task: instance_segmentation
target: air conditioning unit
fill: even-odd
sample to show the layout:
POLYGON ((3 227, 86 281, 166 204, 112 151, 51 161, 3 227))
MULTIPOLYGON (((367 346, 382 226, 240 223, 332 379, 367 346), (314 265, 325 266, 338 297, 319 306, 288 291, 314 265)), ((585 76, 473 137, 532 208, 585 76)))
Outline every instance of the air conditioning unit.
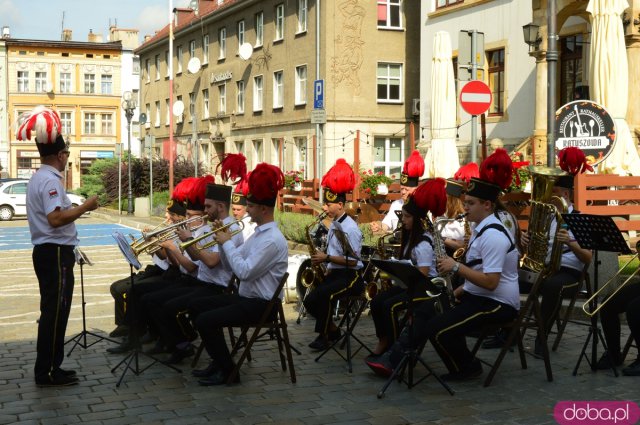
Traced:
POLYGON ((420 99, 418 98, 414 98, 412 101, 412 115, 415 116, 419 116, 420 114, 420 99))

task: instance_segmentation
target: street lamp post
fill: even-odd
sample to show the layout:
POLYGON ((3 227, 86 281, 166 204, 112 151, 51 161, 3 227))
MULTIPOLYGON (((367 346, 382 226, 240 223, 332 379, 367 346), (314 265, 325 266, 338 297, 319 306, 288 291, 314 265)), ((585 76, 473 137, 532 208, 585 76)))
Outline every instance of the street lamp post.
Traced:
POLYGON ((122 100, 123 98, 122 105, 127 120, 128 146, 128 200, 127 215, 133 215, 133 207, 132 184, 131 159, 131 121, 138 103, 133 97, 130 91, 123 92, 122 100))

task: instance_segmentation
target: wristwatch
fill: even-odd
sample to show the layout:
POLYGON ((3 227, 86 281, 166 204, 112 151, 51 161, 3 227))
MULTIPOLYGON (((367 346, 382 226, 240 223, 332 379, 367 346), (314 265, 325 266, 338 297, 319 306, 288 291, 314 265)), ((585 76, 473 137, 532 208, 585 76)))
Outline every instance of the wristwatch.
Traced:
POLYGON ((326 263, 330 263, 331 262, 330 255, 327 255, 325 259, 325 261, 326 263))
POLYGON ((456 263, 453 267, 452 269, 453 273, 458 273, 460 267, 460 263, 456 263))

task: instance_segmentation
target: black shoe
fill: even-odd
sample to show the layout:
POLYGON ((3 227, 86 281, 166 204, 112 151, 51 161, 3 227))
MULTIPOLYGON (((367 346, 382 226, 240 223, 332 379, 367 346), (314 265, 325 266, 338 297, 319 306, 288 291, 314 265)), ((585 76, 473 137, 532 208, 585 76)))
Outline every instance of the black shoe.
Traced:
POLYGON ((365 362, 377 375, 385 377, 389 377, 393 373, 394 367, 391 361, 390 356, 391 353, 388 351, 383 354, 376 357, 370 360, 367 358, 365 362))
POLYGON ((124 337, 129 335, 129 327, 125 325, 118 325, 113 331, 109 333, 109 337, 113 338, 118 337, 124 337))
POLYGON ((40 379, 36 378, 35 382, 37 387, 52 387, 69 386, 78 384, 78 378, 66 376, 61 373, 56 373, 53 377, 49 377, 41 378, 40 379))
POLYGON ((613 355, 614 366, 611 364, 611 360, 608 351, 605 351, 602 356, 598 361, 596 365, 596 369, 600 370, 604 370, 611 369, 617 366, 621 366, 622 364, 621 358, 622 356, 620 352, 617 356, 613 355))
POLYGON ((628 366, 626 367, 622 370, 622 374, 626 376, 640 376, 640 358, 638 358, 632 363, 628 366))
POLYGON ((58 370, 63 376, 70 377, 76 377, 77 374, 75 370, 71 370, 59 369, 58 370))
POLYGON ((186 348, 182 349, 176 348, 172 353, 170 357, 164 363, 171 364, 175 364, 179 363, 186 358, 194 355, 195 353, 194 346, 190 345, 186 348))
POLYGON ((113 347, 108 348, 106 351, 111 354, 121 354, 126 353, 130 351, 134 348, 133 344, 127 339, 120 344, 120 345, 113 347))
POLYGON ((204 378, 209 377, 212 375, 219 369, 215 362, 212 360, 206 368, 202 369, 195 369, 191 371, 192 376, 200 378, 204 378))
POLYGON ((322 336, 318 336, 313 342, 309 344, 310 348, 316 351, 323 351, 330 347, 330 345, 328 341, 323 337, 322 336))
POLYGON ((473 379, 478 377, 482 375, 483 371, 482 364, 478 359, 474 359, 472 363, 466 368, 458 372, 453 373, 449 373, 441 376, 441 379, 448 381, 464 381, 473 379))
MULTIPOLYGON (((211 376, 198 380, 198 383, 203 386, 212 386, 221 385, 225 384, 229 376, 230 372, 226 372, 221 369, 217 369, 211 376)), ((235 380, 234 378, 233 383, 239 383, 240 381, 239 375, 236 375, 235 380)))
POLYGON ((147 332, 142 336, 140 343, 144 345, 145 344, 149 344, 157 341, 158 339, 158 337, 152 335, 151 333, 147 332))
POLYGON ((144 354, 150 355, 154 355, 166 353, 170 352, 171 351, 167 350, 163 344, 159 342, 157 342, 153 347, 145 351, 144 350, 144 354))

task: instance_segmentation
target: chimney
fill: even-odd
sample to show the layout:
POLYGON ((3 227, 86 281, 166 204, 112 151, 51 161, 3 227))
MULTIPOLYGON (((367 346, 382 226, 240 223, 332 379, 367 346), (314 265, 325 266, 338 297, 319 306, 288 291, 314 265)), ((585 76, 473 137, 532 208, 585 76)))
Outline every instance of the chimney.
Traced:
POLYGON ((99 34, 93 33, 91 29, 88 35, 88 42, 98 43, 102 43, 103 41, 102 34, 99 34))
POLYGON ((150 39, 151 41, 152 36, 150 35, 145 35, 144 38, 144 43, 147 43, 150 39))
POLYGON ((72 30, 70 29, 63 29, 62 36, 62 41, 72 41, 72 30))
POLYGON ((3 26, 2 29, 2 37, 3 39, 7 39, 11 38, 10 31, 10 27, 8 26, 3 26))

